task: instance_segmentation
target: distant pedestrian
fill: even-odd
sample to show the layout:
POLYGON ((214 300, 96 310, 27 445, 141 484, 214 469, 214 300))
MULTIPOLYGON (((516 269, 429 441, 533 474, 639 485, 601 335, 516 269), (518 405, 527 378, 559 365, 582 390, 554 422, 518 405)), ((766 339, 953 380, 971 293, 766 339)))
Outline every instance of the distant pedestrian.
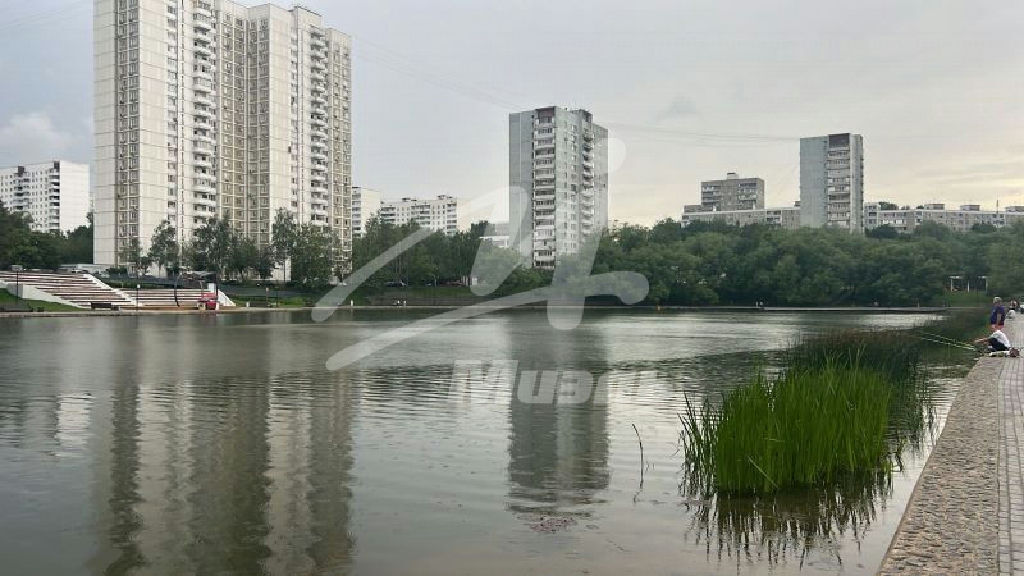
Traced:
POLYGON ((990 325, 993 331, 1000 331, 1005 327, 1006 309, 1002 303, 1002 299, 998 296, 993 299, 993 307, 990 316, 990 325))

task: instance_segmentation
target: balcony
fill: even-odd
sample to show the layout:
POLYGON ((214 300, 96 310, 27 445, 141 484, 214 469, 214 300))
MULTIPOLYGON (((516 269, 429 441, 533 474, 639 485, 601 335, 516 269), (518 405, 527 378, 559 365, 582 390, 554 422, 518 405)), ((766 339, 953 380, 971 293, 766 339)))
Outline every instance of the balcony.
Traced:
POLYGON ((193 72, 193 76, 196 78, 211 82, 215 81, 213 75, 211 71, 205 71, 200 69, 193 72))
POLYGON ((214 150, 213 143, 202 140, 196 139, 194 142, 194 148, 195 152, 199 153, 208 154, 212 154, 214 150))
POLYGON ((201 194, 197 194, 193 200, 194 203, 208 208, 214 208, 214 209, 218 207, 218 203, 215 196, 210 196, 201 194))
POLYGON ((193 19, 194 30, 198 33, 206 33, 212 30, 212 21, 209 17, 203 16, 199 13, 197 8, 197 11, 193 19))
POLYGON ((535 191, 533 198, 534 202, 555 202, 555 196, 553 193, 549 194, 538 193, 535 191))
POLYGON ((547 263, 554 262, 555 258, 554 254, 547 254, 541 255, 543 254, 534 253, 534 261, 538 263, 547 263))
POLYGON ((194 155, 192 163, 195 167, 204 168, 212 168, 212 159, 207 155, 194 155))
POLYGON ((196 179, 193 187, 194 191, 198 193, 209 194, 216 194, 216 189, 210 181, 203 179, 196 179))
POLYGON ((550 140, 536 141, 534 145, 535 150, 537 151, 539 156, 541 150, 549 150, 553 151, 555 147, 555 143, 553 139, 550 140))
POLYGON ((326 67, 323 62, 319 59, 313 58, 310 66, 313 71, 321 73, 326 71, 326 67))
POLYGON ((315 116, 313 116, 310 120, 311 125, 315 128, 320 127, 322 128, 327 126, 326 120, 315 116))
POLYGON ((315 151, 311 151, 310 157, 315 160, 319 160, 325 163, 328 159, 328 156, 323 153, 315 151))
POLYGON ((201 44, 194 44, 193 49, 194 53, 198 56, 212 57, 213 53, 209 46, 201 44))

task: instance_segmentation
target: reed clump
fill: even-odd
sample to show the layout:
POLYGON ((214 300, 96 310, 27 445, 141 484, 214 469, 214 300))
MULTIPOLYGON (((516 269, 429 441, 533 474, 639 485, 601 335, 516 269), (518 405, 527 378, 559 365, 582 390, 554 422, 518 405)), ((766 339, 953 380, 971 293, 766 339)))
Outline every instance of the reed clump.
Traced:
POLYGON ((795 487, 827 484, 853 475, 889 469, 889 448, 886 440, 891 385, 882 373, 860 367, 831 364, 820 368, 791 370, 772 379, 761 375, 729 394, 717 410, 707 401, 699 411, 690 406, 683 420, 687 440, 685 450, 691 473, 691 479, 720 493, 741 494, 764 494, 795 487))

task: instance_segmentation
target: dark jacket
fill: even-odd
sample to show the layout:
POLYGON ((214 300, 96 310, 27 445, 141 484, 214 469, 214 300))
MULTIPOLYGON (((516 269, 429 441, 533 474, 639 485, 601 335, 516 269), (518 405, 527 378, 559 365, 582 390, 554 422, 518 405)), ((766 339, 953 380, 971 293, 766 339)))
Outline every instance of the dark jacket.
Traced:
POLYGON ((995 305, 992 310, 990 317, 990 325, 1005 325, 1006 310, 1004 306, 1000 303, 995 305))

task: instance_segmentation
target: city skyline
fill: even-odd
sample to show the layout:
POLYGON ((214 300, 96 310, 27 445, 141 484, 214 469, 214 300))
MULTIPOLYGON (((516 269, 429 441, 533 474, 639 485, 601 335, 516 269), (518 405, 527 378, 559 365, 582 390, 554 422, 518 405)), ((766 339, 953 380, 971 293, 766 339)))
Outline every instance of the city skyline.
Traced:
MULTIPOLYGON (((584 26, 564 27, 578 11, 570 4, 550 8, 545 19, 533 21, 530 6, 508 6, 479 13, 478 8, 448 4, 425 8, 407 1, 356 7, 356 3, 311 1, 306 5, 353 38, 353 74, 361 89, 354 101, 353 184, 377 188, 388 197, 447 193, 467 200, 507 185, 507 114, 550 104, 591 110, 610 129, 612 158, 625 156, 611 176, 610 217, 644 224, 677 215, 683 205, 699 201, 698 182, 731 171, 764 177, 767 205, 788 205, 799 191, 799 137, 851 130, 868 140, 865 198, 912 205, 930 203, 1001 205, 1024 204, 1024 139, 1015 128, 1024 118, 1020 82, 1005 72, 1014 67, 1013 26, 1024 13, 1021 6, 1001 5, 979 12, 963 2, 936 6, 924 13, 911 6, 874 4, 836 8, 795 1, 776 11, 749 4, 740 9, 698 3, 683 8, 655 2, 626 8, 600 2, 583 13, 584 26), (483 42, 522 26, 528 20, 538 36, 511 49, 509 42, 483 42), (558 65, 541 63, 540 52, 558 54, 558 65), (843 20, 845 35, 821 24, 843 20), (411 28, 432 30, 430 43, 411 28), (876 27, 879 10, 886 14, 886 26, 876 27), (729 24, 724 36, 706 31, 729 24), (399 12, 416 18, 388 18, 399 12)), ((3 30, 0 72, 20 80, 20 88, 0 95, 0 164, 26 164, 57 157, 91 162, 91 86, 91 1, 45 0, 12 9, 3 30), (60 53, 46 43, 55 33, 64 39, 60 53)))

